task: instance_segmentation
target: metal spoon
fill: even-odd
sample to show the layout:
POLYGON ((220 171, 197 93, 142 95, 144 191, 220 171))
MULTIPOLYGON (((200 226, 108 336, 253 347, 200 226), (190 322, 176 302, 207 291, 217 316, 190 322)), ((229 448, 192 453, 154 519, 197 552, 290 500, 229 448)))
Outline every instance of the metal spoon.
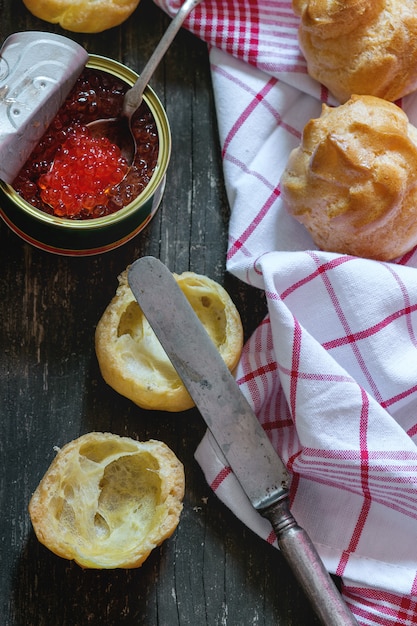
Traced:
POLYGON ((131 129, 131 118, 142 102, 144 90, 162 58, 188 15, 203 0, 185 0, 170 24, 136 82, 125 94, 121 117, 115 118, 101 119, 91 122, 87 125, 95 137, 108 137, 110 141, 118 146, 130 166, 133 161, 137 149, 136 142, 131 129))

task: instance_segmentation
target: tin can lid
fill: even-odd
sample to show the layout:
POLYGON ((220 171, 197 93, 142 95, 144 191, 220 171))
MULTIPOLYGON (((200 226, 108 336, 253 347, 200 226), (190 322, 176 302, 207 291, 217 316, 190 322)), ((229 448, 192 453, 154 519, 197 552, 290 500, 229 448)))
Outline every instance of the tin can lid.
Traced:
POLYGON ((72 40, 60 35, 35 31, 13 33, 5 41, 0 51, 0 179, 10 184, 14 179, 60 108, 88 60, 88 55, 84 48, 72 40))

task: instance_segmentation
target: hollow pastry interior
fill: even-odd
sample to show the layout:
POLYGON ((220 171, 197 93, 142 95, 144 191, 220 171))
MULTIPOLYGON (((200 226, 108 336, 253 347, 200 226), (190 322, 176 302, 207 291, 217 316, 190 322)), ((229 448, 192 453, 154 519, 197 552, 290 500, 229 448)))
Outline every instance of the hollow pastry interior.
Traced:
POLYGON ((100 569, 139 567, 154 549, 173 533, 178 524, 182 507, 185 480, 183 466, 167 445, 155 440, 143 442, 109 433, 92 432, 68 443, 59 451, 34 493, 29 504, 29 513, 38 540, 60 557, 76 561, 81 567, 100 569))
MULTIPOLYGON (((194 403, 148 322, 129 287, 125 270, 119 277, 119 284, 115 295, 104 312, 96 328, 95 339, 96 352, 101 372, 106 382, 119 393, 143 408, 175 412, 183 411, 192 407, 194 403)), ((243 331, 240 316, 227 291, 215 281, 206 276, 190 272, 185 272, 180 275, 174 274, 175 279, 213 341, 230 370, 233 371, 239 360, 243 344, 243 331)))

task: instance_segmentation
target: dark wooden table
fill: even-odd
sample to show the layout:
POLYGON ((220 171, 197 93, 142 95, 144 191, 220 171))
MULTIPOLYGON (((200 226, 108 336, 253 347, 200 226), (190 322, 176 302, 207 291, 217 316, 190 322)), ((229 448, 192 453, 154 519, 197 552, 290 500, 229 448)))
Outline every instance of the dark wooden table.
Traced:
MULTIPOLYGON (((117 275, 132 261, 146 253, 159 257, 174 272, 189 270, 208 275, 226 286, 238 307, 247 338, 265 314, 263 294, 244 285, 224 272, 229 212, 224 189, 207 48, 203 42, 182 29, 151 82, 165 106, 172 128, 173 148, 164 198, 158 213, 145 230, 124 247, 97 257, 75 258, 55 256, 28 246, 0 222, 0 565, 0 624, 14 626, 73 626, 96 625, 196 626, 309 625, 317 623, 307 602, 280 553, 253 534, 212 494, 194 457, 194 451, 206 429, 197 409, 178 414, 143 411, 107 386, 100 375, 94 351, 94 327, 117 288, 117 275), (53 448, 92 430, 108 431, 144 440, 153 438, 165 441, 185 464, 186 490, 183 514, 177 531, 138 570, 84 571, 72 562, 59 559, 36 541, 27 511, 30 496, 55 455, 53 448)), ((89 52, 114 57, 140 72, 170 20, 151 0, 143 0, 134 15, 119 28, 96 35, 77 35, 33 18, 20 0, 0 0, 0 40, 19 30, 43 30, 65 34, 82 44, 89 52)))

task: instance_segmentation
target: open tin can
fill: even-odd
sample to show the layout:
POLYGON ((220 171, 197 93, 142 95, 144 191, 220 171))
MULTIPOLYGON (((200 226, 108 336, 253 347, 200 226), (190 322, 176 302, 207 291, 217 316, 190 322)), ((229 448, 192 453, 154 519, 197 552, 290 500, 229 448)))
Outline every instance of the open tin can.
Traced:
MULTIPOLYGON (((0 180, 0 215, 12 230, 23 239, 38 248, 57 254, 71 256, 83 256, 99 254, 121 246, 142 231, 156 213, 162 198, 171 151, 171 134, 165 110, 154 91, 148 86, 145 91, 143 98, 155 120, 158 136, 159 146, 157 164, 151 179, 144 189, 131 203, 115 212, 103 217, 84 219, 68 219, 49 214, 33 206, 19 195, 10 184, 0 180)), ((96 55, 89 55, 86 67, 110 74, 131 86, 136 80, 138 76, 135 72, 117 61, 96 55)))

